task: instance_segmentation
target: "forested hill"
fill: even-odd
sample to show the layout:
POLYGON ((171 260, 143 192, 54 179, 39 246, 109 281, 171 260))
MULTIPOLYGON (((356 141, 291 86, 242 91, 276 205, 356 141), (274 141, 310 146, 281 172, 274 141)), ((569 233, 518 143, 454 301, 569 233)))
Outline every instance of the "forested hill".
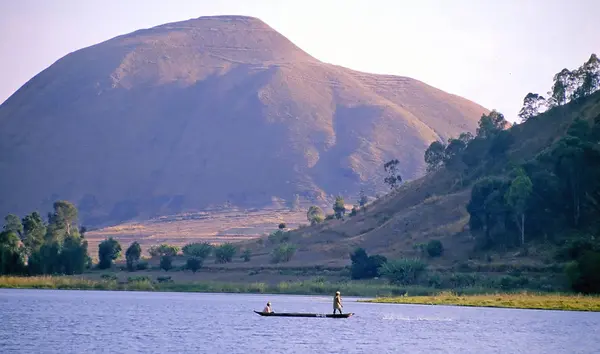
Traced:
MULTIPOLYGON (((395 259, 422 257, 429 244, 443 250, 438 257, 426 257, 426 262, 437 267, 453 269, 459 264, 472 269, 482 269, 495 264, 520 264, 540 269, 561 268, 569 261, 570 275, 576 284, 581 274, 600 273, 600 246, 598 242, 600 215, 600 101, 600 67, 597 56, 593 55, 579 68, 572 71, 565 69, 556 75, 548 99, 533 93, 526 95, 521 113, 522 122, 507 129, 503 115, 495 111, 483 115, 475 135, 466 132, 447 142, 438 141, 431 144, 424 156, 429 172, 425 177, 400 186, 389 194, 363 207, 359 206, 342 218, 321 222, 320 211, 312 211, 314 226, 289 233, 285 237, 286 242, 297 245, 298 251, 291 262, 321 264, 349 264, 348 254, 360 246, 372 254, 378 254, 395 259)), ((594 282, 587 278, 574 286, 581 289, 594 282)))

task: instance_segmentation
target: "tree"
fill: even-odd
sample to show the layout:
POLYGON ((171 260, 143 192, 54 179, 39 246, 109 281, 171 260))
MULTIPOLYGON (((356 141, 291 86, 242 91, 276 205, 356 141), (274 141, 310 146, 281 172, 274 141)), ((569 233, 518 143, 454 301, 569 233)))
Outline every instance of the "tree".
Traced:
POLYGON ((162 255, 160 259, 160 268, 166 271, 170 271, 168 270, 172 269, 172 256, 168 255, 164 254, 166 255, 162 255))
POLYGON ((22 247, 20 247, 20 239, 16 231, 11 230, 9 231, 4 231, 0 232, 0 274, 19 274, 24 272, 25 267, 22 247))
POLYGON ((186 268, 191 270, 194 273, 202 267, 203 263, 203 259, 198 257, 190 257, 192 258, 188 258, 186 262, 186 268))
POLYGON ((496 110, 492 110, 488 115, 483 114, 478 124, 477 133, 477 137, 486 139, 495 136, 499 132, 505 128, 508 123, 504 117, 502 113, 497 112, 496 110))
POLYGON ((333 208, 334 214, 337 219, 342 219, 346 211, 345 205, 343 197, 339 196, 337 196, 334 201, 333 208))
POLYGON ((136 241, 134 241, 128 248, 125 255, 126 257, 126 262, 128 270, 133 271, 135 268, 136 263, 139 261, 141 254, 141 248, 140 244, 136 241))
POLYGON ((503 179, 496 177, 486 177, 474 184, 471 194, 471 198, 467 206, 467 210, 470 214, 469 225, 472 232, 483 231, 483 241, 481 247, 486 248, 494 244, 496 240, 492 236, 492 231, 495 225, 503 225, 506 206, 504 197, 507 187, 507 182, 503 179))
POLYGON ((571 97, 574 90, 575 80, 575 75, 569 70, 565 68, 555 75, 553 79, 554 83, 550 92, 549 93, 550 96, 549 103, 551 107, 558 106, 562 105, 568 102, 571 97))
POLYGON ((324 218, 324 214, 321 208, 313 205, 308 209, 307 214, 307 218, 309 222, 313 225, 323 222, 324 218))
POLYGON ((390 189, 396 189, 402 181, 402 178, 398 171, 399 160, 393 159, 384 164, 384 169, 389 175, 385 177, 384 182, 390 186, 390 189))
POLYGON ((376 277, 379 275, 379 267, 387 261, 386 257, 380 255, 368 256, 366 252, 363 248, 358 248, 350 255, 351 263, 351 279, 368 279, 376 277))
POLYGON ((152 257, 163 256, 167 256, 171 257, 176 256, 179 250, 180 249, 176 246, 166 244, 162 243, 164 244, 158 245, 159 246, 154 245, 149 248, 149 252, 152 257))
POLYGON ((99 244, 99 249, 98 253, 99 261, 98 268, 103 269, 107 269, 111 267, 114 260, 115 260, 120 256, 121 252, 121 246, 118 241, 111 237, 106 239, 99 244))
POLYGON ((573 98, 578 98, 585 97, 590 95, 600 88, 600 62, 596 54, 592 54, 588 60, 580 68, 576 70, 573 74, 577 79, 579 86, 574 90, 573 94, 573 98))
POLYGON ((271 258, 271 263, 278 263, 289 262, 292 258, 296 250, 296 246, 288 243, 284 243, 279 245, 272 251, 271 258))
POLYGON ((22 237, 23 233, 23 226, 19 217, 14 214, 9 214, 5 217, 4 222, 3 231, 8 232, 12 232, 16 233, 19 237, 22 237))
POLYGON ((32 255, 31 254, 36 251, 41 247, 44 242, 44 238, 46 233, 46 226, 41 216, 38 212, 34 212, 29 215, 27 215, 22 219, 23 229, 23 241, 27 249, 28 254, 32 255))
POLYGON ((359 205, 361 208, 365 206, 368 202, 368 198, 365 193, 364 189, 361 188, 360 192, 359 193, 359 200, 358 198, 359 205))
POLYGON ((525 97, 523 102, 523 106, 521 110, 518 115, 523 122, 528 120, 530 118, 538 115, 543 108, 546 102, 545 98, 543 96, 533 93, 528 93, 525 97))
POLYGON ((533 184, 523 169, 519 169, 516 176, 512 181, 505 195, 506 203, 511 207, 520 231, 521 246, 525 244, 525 219, 527 211, 527 205, 533 189, 533 184))
POLYGON ((427 243, 427 244, 426 248, 427 252, 430 257, 438 257, 442 255, 443 253, 443 245, 441 241, 437 240, 432 240, 427 243))
POLYGON ((207 242, 201 243, 191 243, 184 246, 182 250, 184 255, 201 259, 202 260, 206 259, 213 251, 213 246, 207 242))
POLYGON ((226 263, 231 262, 233 258, 237 251, 236 247, 233 244, 229 243, 225 243, 215 248, 215 252, 216 262, 219 263, 226 263))
POLYGON ((71 235, 71 226, 77 221, 78 213, 77 208, 73 204, 65 200, 61 200, 54 203, 54 213, 52 216, 52 222, 56 224, 60 229, 64 228, 67 235, 71 235))
POLYGON ((81 274, 89 263, 88 248, 87 240, 81 238, 77 233, 65 237, 59 257, 61 265, 62 272, 69 275, 74 274, 81 274))
POLYGON ((425 162, 427 165, 427 172, 431 172, 436 170, 441 167, 445 159, 445 155, 446 145, 439 141, 433 141, 430 145, 425 152, 424 157, 425 162))

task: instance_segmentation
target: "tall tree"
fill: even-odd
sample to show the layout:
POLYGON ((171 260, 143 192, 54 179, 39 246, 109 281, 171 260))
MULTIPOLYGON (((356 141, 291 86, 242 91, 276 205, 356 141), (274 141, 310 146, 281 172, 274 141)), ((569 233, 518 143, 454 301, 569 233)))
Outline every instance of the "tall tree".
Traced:
POLYGON ((399 160, 393 159, 384 164, 384 169, 389 175, 385 177, 384 182, 390 186, 390 189, 396 189, 402 181, 402 178, 398 170, 399 160))
POLYGON ((65 200, 61 200, 54 203, 53 207, 54 207, 53 221, 61 228, 65 229, 67 235, 71 235, 71 226, 77 221, 78 213, 77 208, 73 204, 65 200))
POLYGON ((141 254, 141 248, 140 244, 136 241, 135 241, 127 248, 125 256, 126 256, 126 263, 128 270, 133 271, 135 267, 135 264, 139 261, 141 254))
POLYGON ((22 237, 23 233, 23 226, 19 217, 14 214, 9 214, 5 217, 4 222, 3 231, 11 232, 15 232, 19 237, 22 237))
POLYGON ((337 219, 342 219, 346 211, 345 203, 343 197, 339 196, 337 196, 334 201, 333 208, 334 214, 337 219))
POLYGON ((477 132, 477 137, 484 138, 489 138, 494 136, 500 131, 504 129, 508 123, 502 113, 493 110, 487 115, 483 114, 478 124, 477 132))
POLYGON ((38 212, 34 212, 30 214, 25 216, 22 221, 24 233, 23 241, 29 253, 30 254, 37 251, 41 247, 44 242, 44 238, 46 233, 46 226, 41 216, 38 212))
POLYGON ((527 211, 528 202, 533 190, 533 184, 523 169, 518 169, 515 177, 512 181, 505 195, 506 202, 511 207, 520 231, 521 246, 525 244, 525 219, 527 211))
POLYGON ((550 97, 549 103, 551 107, 558 106, 565 104, 572 96, 574 90, 576 78, 573 72, 565 68, 555 75, 553 79, 554 83, 549 93, 550 97))
POLYGON ((446 145, 441 142, 436 140, 432 142, 425 152, 424 157, 425 162, 427 165, 427 172, 431 172, 436 170, 441 167, 445 158, 444 154, 445 154, 446 145))
POLYGON ((578 87, 574 90, 573 97, 578 98, 585 97, 590 95, 600 88, 600 62, 596 54, 592 54, 588 60, 581 67, 576 70, 573 74, 577 79, 578 87))
POLYGON ((521 110, 518 114, 522 121, 526 121, 530 118, 536 116, 541 113, 543 108, 546 103, 546 101, 544 97, 538 94, 534 93, 528 93, 525 97, 523 101, 523 106, 521 110))
POLYGON ((368 202, 368 198, 366 194, 365 193, 364 189, 361 188, 360 193, 359 191, 359 196, 358 200, 359 204, 360 207, 364 207, 368 202))

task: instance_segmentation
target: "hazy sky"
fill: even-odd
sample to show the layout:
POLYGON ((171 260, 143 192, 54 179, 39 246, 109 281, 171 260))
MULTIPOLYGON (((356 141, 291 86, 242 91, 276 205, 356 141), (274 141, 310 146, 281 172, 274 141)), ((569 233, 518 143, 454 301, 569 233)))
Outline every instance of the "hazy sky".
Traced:
POLYGON ((572 69, 584 62, 593 51, 600 55, 600 0, 414 0, 410 1, 394 0, 297 0, 162 0, 0 0, 0 103, 6 99, 29 79, 69 52, 142 28, 209 15, 248 15, 260 18, 310 54, 323 61, 367 72, 409 76, 441 89, 470 99, 490 109, 496 108, 511 120, 515 119, 524 97, 530 91, 544 94, 550 89, 552 76, 565 67, 572 69))

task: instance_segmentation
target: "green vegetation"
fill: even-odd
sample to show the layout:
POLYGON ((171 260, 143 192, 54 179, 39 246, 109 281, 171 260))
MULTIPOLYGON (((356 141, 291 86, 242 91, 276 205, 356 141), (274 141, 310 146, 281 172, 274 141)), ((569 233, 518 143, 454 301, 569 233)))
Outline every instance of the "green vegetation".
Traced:
POLYGON ((227 263, 231 262, 233 258, 237 251, 236 247, 232 244, 230 243, 225 243, 215 248, 215 252, 216 260, 217 263, 227 263))
POLYGON ((134 241, 128 248, 126 251, 126 261, 127 269, 130 271, 134 271, 139 261, 141 254, 141 248, 140 244, 136 241, 134 241))
POLYGON ((443 245, 441 241, 437 240, 432 240, 427 243, 426 248, 427 252, 430 257, 438 257, 442 256, 443 252, 443 245))
POLYGON ((288 243, 284 243, 277 246, 273 251, 271 255, 271 263, 282 263, 289 262, 292 258, 296 251, 296 246, 288 243))
POLYGON ((402 178, 398 170, 399 160, 393 159, 384 164, 384 169, 388 176, 384 178, 384 183, 388 185, 392 190, 397 188, 400 184, 402 182, 402 178))
POLYGON ((308 209, 307 214, 307 218, 311 225, 314 225, 320 223, 324 221, 324 214, 321 208, 317 206, 312 206, 308 209))
POLYGON ((211 254, 213 250, 213 246, 206 242, 201 243, 192 243, 185 245, 182 249, 183 254, 189 257, 195 257, 201 259, 206 259, 211 254))
POLYGON ((111 267, 113 263, 121 254, 121 246, 119 242, 111 237, 103 241, 99 245, 99 250, 98 252, 99 260, 98 269, 107 269, 111 267))
POLYGON ((252 255, 252 251, 249 249, 245 249, 241 256, 244 262, 249 262, 251 259, 252 255))
POLYGON ((370 279, 379 276, 379 269, 383 264, 387 262, 386 257, 380 255, 368 256, 366 252, 363 248, 358 248, 350 255, 351 263, 351 279, 370 279))
POLYGON ((344 216, 346 211, 345 204, 343 197, 339 196, 338 195, 335 199, 333 206, 334 215, 336 219, 342 219, 344 216))
POLYGON ((600 297, 593 296, 567 295, 532 294, 528 293, 502 294, 464 295, 463 296, 448 292, 444 292, 433 296, 405 296, 399 297, 379 298, 372 300, 361 300, 361 302, 382 303, 405 304, 444 305, 510 308, 531 309, 560 310, 583 311, 600 311, 600 297))

